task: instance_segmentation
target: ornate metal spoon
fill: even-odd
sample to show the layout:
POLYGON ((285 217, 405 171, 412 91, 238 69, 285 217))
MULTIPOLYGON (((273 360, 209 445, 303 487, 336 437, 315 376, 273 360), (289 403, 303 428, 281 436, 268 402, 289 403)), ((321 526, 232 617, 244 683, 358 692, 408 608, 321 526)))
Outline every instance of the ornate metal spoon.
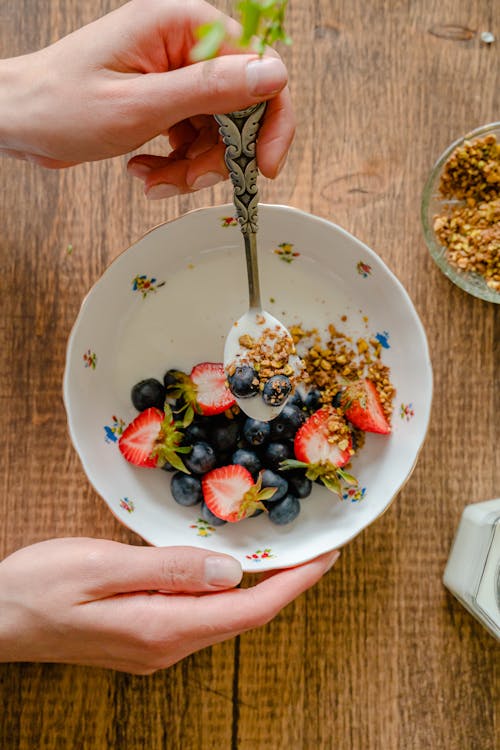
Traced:
POLYGON ((257 247, 257 225, 258 203, 256 148, 257 135, 266 106, 264 102, 244 110, 222 115, 214 115, 226 146, 225 159, 233 185, 233 197, 245 247, 249 300, 249 310, 233 325, 226 339, 224 351, 224 365, 232 391, 241 409, 249 416, 264 421, 268 421, 278 415, 290 394, 295 380, 302 368, 301 360, 296 356, 291 335, 281 322, 262 308, 260 293, 257 247), (284 367, 275 368, 277 375, 262 366, 262 361, 277 361, 278 356, 284 367), (253 376, 248 377, 250 367, 254 368, 253 376))

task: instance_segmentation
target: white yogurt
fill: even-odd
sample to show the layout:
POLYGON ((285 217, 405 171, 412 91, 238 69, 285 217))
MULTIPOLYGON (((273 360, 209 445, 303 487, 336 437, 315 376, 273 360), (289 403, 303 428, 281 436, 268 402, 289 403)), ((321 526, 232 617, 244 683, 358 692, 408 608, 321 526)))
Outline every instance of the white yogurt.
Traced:
MULTIPOLYGON (((234 323, 229 332, 225 343, 223 360, 226 372, 233 366, 249 364, 249 350, 240 344, 240 338, 245 334, 256 340, 261 339, 266 331, 276 332, 280 338, 291 338, 291 334, 281 322, 266 311, 262 310, 250 310, 234 323)), ((269 405, 265 403, 260 393, 252 397, 243 399, 235 397, 239 407, 248 416, 261 421, 269 421, 277 416, 283 409, 288 399, 284 400, 280 405, 269 405)), ((296 355, 290 355, 287 362, 293 369, 292 379, 299 376, 303 368, 302 360, 296 355)), ((271 338, 268 345, 272 345, 271 338)))

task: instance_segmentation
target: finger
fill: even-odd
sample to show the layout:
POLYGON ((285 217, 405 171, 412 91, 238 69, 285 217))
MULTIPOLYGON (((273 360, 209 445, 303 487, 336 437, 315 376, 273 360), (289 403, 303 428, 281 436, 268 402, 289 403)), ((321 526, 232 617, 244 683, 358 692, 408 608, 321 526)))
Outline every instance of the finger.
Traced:
POLYGON ((225 147, 219 143, 193 159, 173 159, 170 155, 166 157, 147 155, 137 156, 130 160, 127 168, 130 174, 143 180, 146 197, 152 199, 167 198, 177 194, 187 193, 214 185, 227 178, 228 173, 224 160, 225 147))
POLYGON ((188 167, 186 174, 186 183, 194 190, 198 190, 202 188, 212 186, 227 178, 228 172, 224 159, 225 151, 225 147, 223 143, 217 143, 217 144, 200 154, 194 158, 189 160, 188 167))
POLYGON ((219 135, 217 125, 214 119, 213 125, 208 125, 200 130, 197 136, 188 147, 186 151, 186 158, 193 159, 219 143, 219 135))
POLYGON ((151 73, 127 79, 124 84, 135 103, 140 102, 142 119, 147 120, 157 132, 164 132, 176 122, 201 114, 212 114, 242 109, 258 102, 272 98, 287 85, 287 70, 280 58, 272 55, 261 57, 242 55, 226 55, 163 73, 151 73))
POLYGON ((303 565, 293 568, 274 572, 254 586, 246 589, 236 589, 219 594, 186 600, 186 612, 190 612, 193 622, 193 636, 196 630, 194 623, 200 623, 198 636, 203 638, 210 630, 212 639, 218 636, 222 639, 253 628, 262 626, 274 618, 280 610, 320 580, 338 559, 340 552, 336 550, 325 554, 303 565))
POLYGON ((257 142, 257 159, 259 168, 263 175, 272 179, 276 177, 282 169, 295 134, 295 119, 289 90, 287 86, 279 95, 269 101, 267 105, 265 117, 259 132, 257 142))
POLYGON ((171 127, 167 134, 171 147, 175 149, 186 144, 190 144, 196 139, 198 131, 189 120, 184 120, 178 123, 177 123, 171 127))
POLYGON ((160 591, 168 593, 198 593, 218 591, 236 586, 241 581, 242 571, 240 563, 230 556, 192 547, 175 547, 161 548, 139 547, 107 541, 101 544, 95 543, 92 547, 92 554, 88 556, 86 564, 87 582, 86 589, 91 599, 108 597, 118 594, 140 591, 160 591))

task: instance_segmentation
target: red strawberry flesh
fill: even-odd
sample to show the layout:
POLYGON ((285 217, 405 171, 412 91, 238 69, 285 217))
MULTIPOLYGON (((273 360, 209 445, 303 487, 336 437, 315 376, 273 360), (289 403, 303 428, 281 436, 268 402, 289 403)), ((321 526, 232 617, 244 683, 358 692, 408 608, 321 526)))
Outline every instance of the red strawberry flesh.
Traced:
POLYGON ((378 392, 373 382, 369 379, 365 379, 348 386, 344 395, 345 411, 345 416, 355 427, 366 432, 370 432, 382 434, 390 434, 391 428, 382 406, 378 392))
POLYGON ((164 413, 155 407, 151 407, 142 412, 129 424, 120 437, 118 444, 120 451, 127 461, 137 466, 150 467, 156 467, 157 463, 157 456, 152 456, 152 452, 159 434, 164 417, 164 413))
POLYGON ((344 466, 351 458, 352 439, 337 410, 332 407, 323 407, 314 413, 297 431, 294 441, 294 451, 296 459, 305 463, 312 464, 323 463, 338 467, 344 466), (340 427, 341 434, 337 433, 340 427))
POLYGON ((235 403, 235 398, 227 386, 225 370, 222 363, 218 363, 205 362, 197 365, 193 368, 190 374, 190 378, 196 387, 196 402, 202 414, 207 416, 214 415, 224 412, 235 403))
POLYGON ((229 465, 214 469, 202 477, 202 490, 205 503, 211 512, 219 518, 231 522, 242 520, 240 512, 245 495, 255 484, 249 471, 241 465, 229 465))

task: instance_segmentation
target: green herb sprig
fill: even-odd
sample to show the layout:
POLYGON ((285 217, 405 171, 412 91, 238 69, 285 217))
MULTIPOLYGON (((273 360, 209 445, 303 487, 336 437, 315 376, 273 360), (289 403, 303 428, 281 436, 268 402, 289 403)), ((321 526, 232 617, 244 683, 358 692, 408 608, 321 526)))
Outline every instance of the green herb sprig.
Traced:
POLYGON ((220 21, 202 25, 196 30, 198 42, 191 51, 191 59, 196 62, 215 57, 226 40, 235 43, 243 48, 248 48, 255 39, 254 49, 261 57, 264 53, 266 48, 280 42, 288 45, 292 43, 284 28, 285 14, 288 0, 239 0, 237 7, 242 31, 239 39, 233 39, 228 36, 224 23, 220 21))

